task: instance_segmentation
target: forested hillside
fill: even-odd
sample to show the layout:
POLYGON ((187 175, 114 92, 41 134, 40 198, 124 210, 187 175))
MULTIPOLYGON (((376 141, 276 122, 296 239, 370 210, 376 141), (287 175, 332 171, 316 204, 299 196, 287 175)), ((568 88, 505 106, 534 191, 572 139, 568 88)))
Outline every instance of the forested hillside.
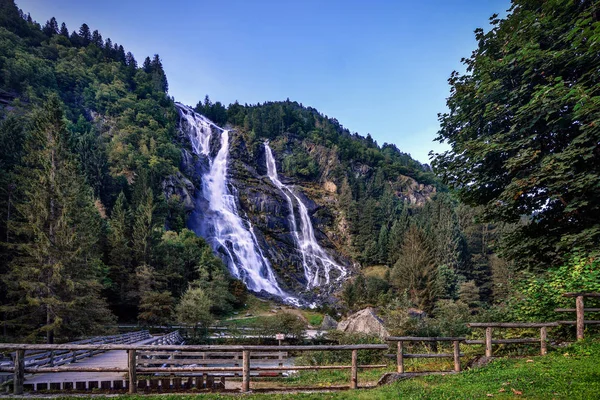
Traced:
MULTIPOLYGON (((392 330, 401 334, 461 335, 464 321, 476 318, 549 319, 553 306, 561 304, 557 290, 599 290, 597 252, 598 226, 598 70, 598 7, 587 0, 546 10, 538 1, 516 1, 506 20, 493 18, 490 32, 476 31, 479 47, 466 62, 466 75, 452 74, 448 113, 442 115, 440 137, 453 149, 434 158, 433 169, 400 150, 402 144, 382 144, 344 128, 339 121, 294 101, 226 105, 203 98, 194 109, 229 131, 229 160, 226 177, 240 214, 251 228, 282 289, 333 314, 343 314, 367 306, 378 306, 392 330), (294 241, 285 194, 268 176, 265 145, 270 146, 281 181, 290 186, 307 209, 318 244, 349 271, 348 279, 313 288, 302 278, 302 257, 294 241)), ((242 281, 233 278, 222 259, 226 258, 192 230, 191 217, 202 219, 202 175, 214 154, 203 158, 194 152, 183 122, 182 109, 168 94, 168 82, 159 56, 146 57, 140 66, 130 52, 84 23, 73 32, 53 18, 41 25, 19 10, 12 0, 0 0, 0 291, 0 306, 3 336, 16 339, 63 340, 101 332, 117 320, 150 324, 178 322, 206 325, 246 303, 248 293, 242 281)))
POLYGON ((181 153, 175 141, 178 116, 172 100, 167 95, 167 80, 158 55, 146 58, 139 66, 132 54, 85 24, 72 32, 53 18, 41 26, 17 9, 12 1, 2 0, 0 4, 0 141, 3 147, 0 153, 0 228, 3 256, 0 260, 2 320, 13 335, 45 333, 52 341, 52 336, 73 337, 104 331, 115 315, 126 320, 138 318, 149 323, 164 323, 172 318, 175 301, 196 281, 195 287, 209 287, 216 304, 202 304, 220 313, 235 302, 229 292, 224 267, 203 240, 185 229, 185 216, 176 197, 167 201, 161 189, 164 179, 178 169, 181 153))
MULTIPOLYGON (((245 162, 259 166, 258 175, 265 175, 261 143, 269 140, 281 165, 281 172, 316 202, 314 221, 322 232, 335 243, 335 249, 348 259, 359 263, 358 278, 347 281, 341 297, 349 310, 363 306, 385 304, 407 290, 409 303, 431 312, 437 299, 458 299, 461 290, 476 303, 492 301, 494 285, 498 288, 497 298, 501 298, 507 288, 511 265, 497 258, 492 251, 501 230, 497 225, 476 223, 481 210, 460 205, 436 179, 429 167, 419 163, 392 144, 378 145, 369 135, 365 138, 346 130, 337 120, 321 115, 315 110, 290 101, 248 105, 233 104, 226 108, 218 102, 213 104, 208 97, 196 106, 197 111, 223 124, 230 124, 240 132, 248 155, 245 162)), ((249 204, 246 209, 252 217, 253 209, 262 209, 249 204)), ((260 218, 256 217, 255 221, 260 227, 260 218)))

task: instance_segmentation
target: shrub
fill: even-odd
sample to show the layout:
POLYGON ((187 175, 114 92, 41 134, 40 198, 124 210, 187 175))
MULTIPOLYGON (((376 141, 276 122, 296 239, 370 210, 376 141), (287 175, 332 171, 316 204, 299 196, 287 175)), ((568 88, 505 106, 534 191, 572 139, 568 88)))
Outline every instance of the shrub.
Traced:
POLYGON ((517 288, 511 299, 511 308, 515 318, 520 320, 549 321, 564 318, 564 316, 554 312, 555 308, 562 307, 573 308, 575 301, 571 298, 566 298, 561 295, 567 292, 600 292, 600 261, 597 257, 587 256, 574 252, 563 265, 550 269, 542 276, 529 275, 517 288))

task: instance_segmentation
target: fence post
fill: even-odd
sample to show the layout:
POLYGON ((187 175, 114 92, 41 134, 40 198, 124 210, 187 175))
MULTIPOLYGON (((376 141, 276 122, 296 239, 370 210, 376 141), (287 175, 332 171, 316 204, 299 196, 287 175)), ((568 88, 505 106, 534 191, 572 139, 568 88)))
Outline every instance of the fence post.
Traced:
POLYGON ((486 357, 492 357, 492 328, 490 327, 486 327, 485 334, 485 353, 486 357))
POLYGON ((137 382, 136 359, 136 351, 137 350, 133 349, 128 351, 128 371, 129 389, 129 393, 132 394, 136 393, 137 389, 137 382))
POLYGON ((547 337, 547 328, 545 327, 541 327, 540 330, 541 353, 541 355, 546 355, 547 353, 547 342, 546 344, 547 337))
POLYGON ((246 350, 243 350, 242 355, 242 392, 246 392, 250 391, 250 351, 246 350))
POLYGON ((17 350, 14 362, 14 394, 19 395, 23 394, 24 377, 25 359, 24 361, 25 354, 25 350, 17 350))
POLYGON ((577 340, 582 340, 584 337, 584 300, 582 295, 578 295, 576 298, 576 324, 577 340))
POLYGON ((460 357, 460 345, 459 347, 460 342, 458 341, 453 341, 453 347, 454 367, 454 371, 456 372, 460 372, 461 370, 460 357))
POLYGON ((357 381, 357 351, 359 350, 352 350, 352 357, 351 372, 351 376, 350 389, 357 389, 358 386, 357 381))
POLYGON ((400 373, 404 373, 403 354, 403 343, 401 340, 397 342, 397 372, 400 373))

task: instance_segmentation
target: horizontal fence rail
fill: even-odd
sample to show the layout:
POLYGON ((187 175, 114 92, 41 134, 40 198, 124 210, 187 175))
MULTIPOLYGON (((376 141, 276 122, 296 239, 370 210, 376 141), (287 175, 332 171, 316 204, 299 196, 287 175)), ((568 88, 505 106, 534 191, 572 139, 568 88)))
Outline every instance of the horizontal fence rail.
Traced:
POLYGON ((0 372, 12 372, 14 376, 14 394, 23 394, 24 373, 59 372, 111 372, 127 374, 127 386, 130 393, 136 393, 138 384, 137 373, 165 373, 169 374, 180 373, 207 372, 241 372, 242 378, 242 392, 250 391, 250 371, 266 371, 268 372, 292 370, 350 369, 350 389, 358 388, 357 369, 382 368, 388 365, 358 365, 358 350, 385 350, 389 347, 384 344, 336 345, 309 345, 305 346, 293 345, 275 346, 253 345, 246 346, 232 345, 159 345, 102 344, 0 344, 0 349, 16 350, 15 365, 11 367, 1 367, 0 372), (54 351, 65 350, 73 352, 80 351, 127 351, 128 357, 127 367, 92 367, 82 366, 39 367, 33 368, 27 367, 22 363, 25 352, 31 350, 38 350, 54 351), (266 352, 271 354, 291 351, 297 352, 314 351, 352 351, 351 365, 309 366, 251 366, 252 353, 266 352), (217 353, 227 357, 233 352, 241 354, 241 366, 226 367, 212 366, 199 366, 207 360, 195 360, 194 364, 182 366, 175 365, 185 364, 185 359, 178 360, 174 357, 185 355, 199 356, 208 352, 214 357, 217 353), (150 360, 142 358, 157 351, 161 356, 168 352, 172 358, 167 360, 158 359, 150 360))
MULTIPOLYGON (((62 350, 38 351, 29 350, 25 352, 24 361, 25 366, 31 368, 48 366, 53 367, 73 363, 85 358, 91 357, 102 352, 101 350, 85 350, 81 349, 72 351, 64 349, 62 350)), ((70 345, 105 344, 129 344, 138 342, 147 339, 151 337, 148 331, 139 331, 118 335, 106 336, 93 338, 69 343, 70 345)), ((12 364, 12 361, 0 362, 0 367, 12 364)), ((14 360, 15 354, 12 355, 14 360)))
POLYGON ((460 353, 460 343, 466 340, 462 337, 387 337, 385 340, 389 342, 397 342, 397 352, 395 355, 391 354, 387 357, 396 357, 397 363, 397 372, 402 374, 405 372, 404 367, 404 359, 431 358, 453 358, 454 364, 454 371, 434 371, 437 372, 460 372, 461 370, 460 357, 465 355, 460 353), (453 342, 453 353, 434 353, 416 354, 404 353, 404 342, 431 342, 435 343, 440 342, 453 342))
POLYGON ((540 355, 547 355, 547 328, 559 326, 558 322, 530 323, 507 323, 486 322, 482 323, 468 323, 467 326, 471 328, 485 328, 485 340, 469 340, 464 342, 467 344, 485 344, 485 357, 492 357, 493 353, 492 344, 511 344, 534 343, 540 343, 540 355), (539 339, 535 338, 501 339, 494 340, 492 337, 493 328, 516 329, 523 329, 540 328, 540 335, 539 339))
MULTIPOLYGON (((125 379, 109 382, 64 382, 60 384, 46 385, 50 388, 81 388, 79 384, 85 383, 85 388, 95 388, 127 389, 131 393, 135 393, 138 387, 162 388, 167 387, 178 389, 224 386, 225 374, 242 376, 241 392, 249 392, 251 373, 278 373, 282 371, 309 370, 350 370, 350 389, 358 388, 358 369, 383 368, 388 365, 358 365, 358 351, 389 350, 391 345, 383 344, 316 345, 182 345, 183 339, 177 331, 151 339, 147 330, 120 335, 110 336, 63 344, 0 344, 0 350, 12 351, 12 359, 0 359, 0 372, 12 373, 14 394, 22 394, 26 373, 93 372, 105 372, 123 374, 125 379), (290 352, 303 352, 308 351, 351 351, 351 365, 283 365, 290 352), (78 359, 109 351, 124 351, 127 355, 126 365, 100 367, 72 364, 78 359), (155 374, 152 379, 145 377, 138 381, 138 374, 155 374), (220 377, 221 382, 215 382, 215 377, 220 377), (144 340, 143 344, 132 344, 144 340)), ((566 293, 562 296, 576 299, 576 308, 556 308, 555 312, 577 312, 577 321, 533 322, 476 322, 467 324, 468 328, 485 328, 485 339, 467 339, 463 337, 412 337, 408 336, 386 337, 387 342, 395 342, 396 354, 386 354, 387 357, 396 357, 397 373, 405 374, 404 359, 431 358, 453 358, 455 368, 451 371, 433 371, 429 373, 453 373, 461 371, 461 360, 460 345, 485 345, 485 357, 493 357, 492 345, 503 344, 540 343, 540 354, 547 354, 547 329, 572 324, 577 326, 577 340, 582 339, 585 324, 600 324, 599 320, 584 320, 584 312, 593 313, 600 312, 600 308, 584 307, 583 301, 585 297, 600 298, 600 293, 566 293), (452 353, 404 353, 406 343, 431 343, 434 347, 440 342, 452 342, 452 353), (509 339, 493 339, 492 334, 494 329, 539 329, 539 337, 525 337, 509 339)))
POLYGON ((580 293, 570 292, 563 294, 563 297, 572 298, 576 298, 576 306, 574 309, 570 308, 559 308, 555 309, 555 312, 576 312, 576 321, 558 321, 562 325, 576 325, 576 334, 577 340, 582 340, 584 337, 584 333, 585 325, 596 325, 600 324, 600 320, 585 320, 585 312, 591 312, 593 313, 600 312, 600 308, 584 308, 584 298, 600 298, 600 293, 580 293))

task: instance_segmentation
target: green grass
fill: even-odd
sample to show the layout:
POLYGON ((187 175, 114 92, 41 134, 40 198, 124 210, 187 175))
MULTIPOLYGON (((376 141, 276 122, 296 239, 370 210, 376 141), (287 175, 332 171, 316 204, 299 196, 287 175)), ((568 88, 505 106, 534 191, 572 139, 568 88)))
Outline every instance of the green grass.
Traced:
POLYGON ((314 311, 302 310, 301 311, 302 315, 306 318, 309 324, 316 327, 320 326, 323 320, 324 316, 323 314, 314 311))
POLYGON ((365 276, 373 276, 381 279, 385 279, 386 272, 390 270, 389 269, 388 267, 384 265, 376 265, 374 266, 364 267, 362 271, 365 276))
POLYGON ((243 318, 239 318, 230 320, 224 320, 220 322, 220 325, 224 326, 243 327, 254 327, 258 321, 258 317, 241 317, 243 318))
MULTIPOLYGON (((512 359, 504 358, 495 360, 485 367, 469 370, 457 375, 431 376, 401 381, 382 387, 352 391, 318 393, 268 394, 232 395, 202 393, 202 400, 225 400, 237 397, 250 400, 308 399, 357 399, 361 400, 384 399, 422 400, 427 399, 486 399, 490 398, 505 399, 513 398, 524 399, 600 399, 600 339, 591 340, 552 352, 546 357, 536 357, 512 359)), ((285 380, 281 378, 269 381, 274 385, 281 387, 281 382, 296 386, 317 386, 325 388, 339 384, 347 384, 349 371, 322 371, 317 373, 313 372, 306 372, 285 380)), ((189 395, 162 395, 158 396, 121 396, 127 400, 155 398, 165 400, 188 399, 189 395)), ((382 371, 360 371, 359 382, 376 381, 382 371)), ((256 382, 261 386, 268 381, 256 382)))

